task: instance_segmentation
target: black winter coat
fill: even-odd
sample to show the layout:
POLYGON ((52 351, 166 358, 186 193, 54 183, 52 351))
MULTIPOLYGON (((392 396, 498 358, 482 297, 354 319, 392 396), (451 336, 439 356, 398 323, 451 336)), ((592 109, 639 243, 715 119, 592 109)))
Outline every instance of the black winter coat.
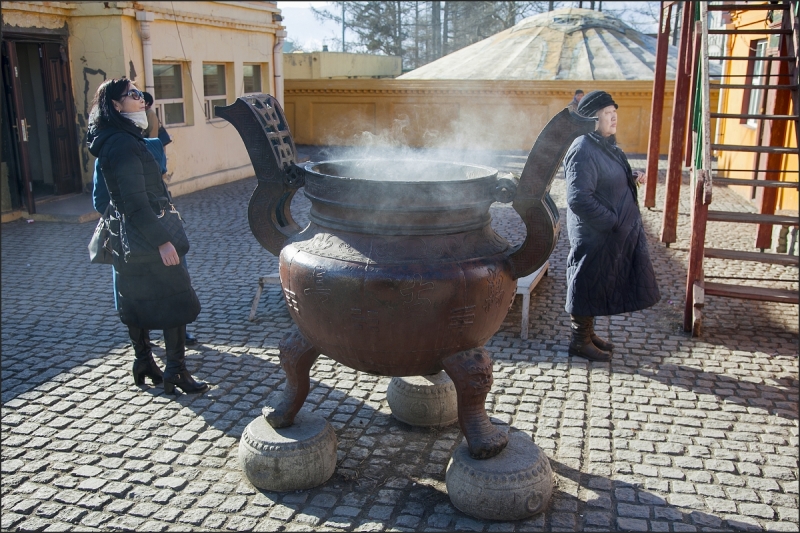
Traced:
MULTIPOLYGON (((156 215, 157 207, 152 205, 150 198, 166 196, 166 188, 162 179, 159 165, 146 147, 143 137, 132 124, 130 128, 122 129, 111 127, 90 131, 89 140, 89 152, 98 158, 111 199, 120 214, 125 216, 126 224, 135 225, 153 246, 159 246, 171 240, 169 234, 161 225, 156 215)), ((165 266, 160 260, 146 263, 126 263, 120 254, 114 257, 114 268, 117 274, 116 286, 120 318, 124 324, 145 329, 168 329, 193 322, 200 311, 200 304, 192 287, 188 270, 182 258, 180 266, 165 266)), ((120 246, 116 243, 117 252, 120 246)))
POLYGON ((637 189, 629 164, 622 150, 596 133, 590 133, 575 140, 565 156, 567 188, 567 225, 570 243, 570 250, 567 262, 567 290, 566 311, 572 315, 593 316, 611 315, 639 310, 652 306, 661 299, 650 258, 637 197, 637 189))

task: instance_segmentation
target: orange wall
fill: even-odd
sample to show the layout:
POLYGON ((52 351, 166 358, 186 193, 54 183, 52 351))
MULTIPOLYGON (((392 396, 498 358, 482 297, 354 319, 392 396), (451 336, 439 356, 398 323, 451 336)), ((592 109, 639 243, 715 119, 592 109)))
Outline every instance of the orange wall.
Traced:
MULTIPOLYGON (((323 145, 352 145, 373 143, 377 145, 433 146, 517 150, 529 150, 547 121, 570 102, 577 87, 587 92, 596 89, 608 90, 620 106, 618 137, 621 146, 628 153, 646 153, 649 134, 653 82, 649 81, 599 81, 591 82, 557 81, 409 80, 287 80, 285 84, 285 111, 296 144, 323 145)), ((674 81, 667 81, 660 148, 663 155, 668 153, 674 81)), ((712 105, 716 106, 717 90, 712 92, 712 105)))
MULTIPOLYGON (((758 128, 742 123, 740 119, 719 119, 717 126, 718 137, 716 143, 732 145, 758 145, 758 128)), ((758 154, 727 151, 717 152, 719 173, 722 176, 743 179, 755 179, 752 170, 740 172, 725 172, 731 170, 754 169, 758 154)), ((719 99, 719 112, 724 113, 746 113, 748 109, 743 109, 745 89, 721 89, 719 99)), ((768 35, 750 34, 732 36, 728 39, 725 55, 741 57, 749 56, 750 42, 768 38, 768 35)), ((737 27, 741 29, 765 29, 765 11, 739 11, 733 15, 733 21, 729 28, 737 27)), ((798 181, 798 155, 782 156, 780 180, 785 181, 798 181)), ((779 189, 777 209, 784 210, 798 210, 798 189, 779 189)), ((725 75, 732 75, 732 83, 741 83, 744 78, 740 77, 747 73, 747 61, 726 61, 724 69, 725 75)), ((796 121, 789 121, 783 146, 790 147, 797 147, 796 121)), ((733 187, 733 189, 747 199, 751 199, 751 186, 733 187)), ((792 104, 790 114, 795 112, 792 104)))

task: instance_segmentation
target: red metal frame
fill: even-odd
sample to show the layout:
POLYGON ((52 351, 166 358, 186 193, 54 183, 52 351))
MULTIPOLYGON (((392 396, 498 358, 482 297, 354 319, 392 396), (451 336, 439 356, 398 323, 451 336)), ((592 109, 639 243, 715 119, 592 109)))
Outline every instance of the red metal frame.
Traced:
POLYGON ((673 117, 671 127, 670 144, 666 188, 666 195, 661 228, 661 241, 668 244, 676 241, 677 218, 682 174, 683 152, 688 114, 689 81, 691 77, 690 66, 692 32, 693 28, 694 2, 688 1, 683 6, 678 68, 676 70, 676 78, 674 94, 673 117))
POLYGON ((657 41, 655 71, 653 89, 653 99, 651 109, 651 120, 646 173, 651 178, 647 180, 644 204, 647 208, 655 207, 655 203, 660 149, 666 75, 666 69, 669 45, 670 21, 672 10, 672 2, 661 2, 659 30, 657 41))

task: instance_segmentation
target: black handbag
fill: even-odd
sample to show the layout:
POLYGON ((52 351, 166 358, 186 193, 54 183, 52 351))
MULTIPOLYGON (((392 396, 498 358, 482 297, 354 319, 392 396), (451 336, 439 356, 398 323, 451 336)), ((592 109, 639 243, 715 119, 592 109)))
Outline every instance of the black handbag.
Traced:
POLYGON ((94 264, 113 264, 113 255, 114 253, 111 240, 112 236, 109 221, 109 216, 111 205, 110 203, 104 213, 100 218, 88 246, 90 258, 90 262, 94 264))
MULTIPOLYGON (((129 222, 125 216, 117 214, 120 225, 119 234, 122 254, 126 263, 142 263, 158 261, 162 260, 158 248, 150 243, 137 227, 129 222)), ((158 197, 152 203, 158 207, 157 214, 158 219, 162 226, 170 236, 170 241, 181 258, 188 253, 190 247, 188 238, 185 232, 183 219, 168 197, 158 197)))
POLYGON ((171 137, 165 128, 159 120, 159 125, 158 132, 157 136, 159 140, 161 140, 163 146, 169 145, 172 141, 171 137))

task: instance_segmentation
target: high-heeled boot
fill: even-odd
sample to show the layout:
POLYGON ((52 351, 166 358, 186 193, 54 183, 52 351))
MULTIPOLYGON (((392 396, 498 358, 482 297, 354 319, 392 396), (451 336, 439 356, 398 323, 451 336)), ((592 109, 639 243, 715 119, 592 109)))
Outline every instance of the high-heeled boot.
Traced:
POLYGON ((176 387, 180 388, 184 393, 200 393, 209 389, 209 385, 201 381, 195 381, 185 366, 185 340, 186 325, 164 330, 164 336, 167 362, 163 377, 164 381, 164 391, 169 394, 174 394, 176 387))
POLYGON ((160 384, 163 380, 163 373, 153 359, 152 352, 148 330, 129 326, 129 333, 135 353, 135 359, 132 370, 133 378, 135 384, 140 386, 144 384, 144 378, 148 377, 152 380, 153 384, 160 384))
POLYGON ((615 345, 609 341, 607 341, 597 336, 594 330, 594 324, 595 320, 594 317, 589 317, 591 318, 590 327, 590 336, 592 343, 596 346, 601 350, 605 351, 610 352, 614 349, 615 345))
POLYGON ((571 315, 571 331, 572 337, 568 352, 571 355, 585 358, 594 361, 609 361, 612 357, 609 352, 601 350, 593 344, 590 334, 593 317, 589 316, 583 316, 571 315))

